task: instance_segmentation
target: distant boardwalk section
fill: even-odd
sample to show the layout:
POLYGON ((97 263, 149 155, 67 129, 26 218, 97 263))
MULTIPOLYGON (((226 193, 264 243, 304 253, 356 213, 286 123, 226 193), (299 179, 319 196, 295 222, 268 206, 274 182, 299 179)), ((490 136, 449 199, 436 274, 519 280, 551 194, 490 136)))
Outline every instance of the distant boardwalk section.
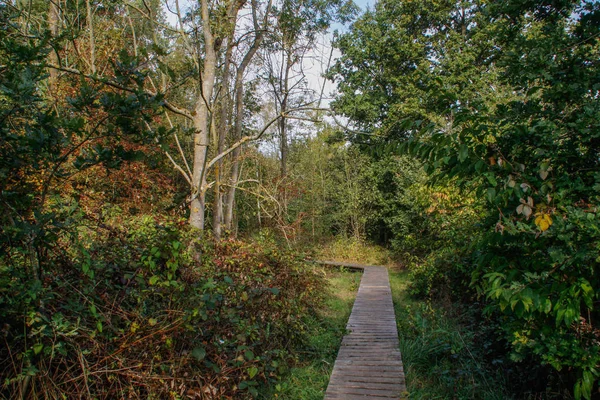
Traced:
MULTIPOLYGON (((397 330, 387 268, 378 266, 347 265, 356 268, 365 269, 347 328, 351 332, 344 337, 339 351, 325 396, 325 400, 334 399, 401 399, 406 390, 404 373, 399 346, 397 330)), ((339 265, 340 264, 323 262, 327 264, 339 265)))

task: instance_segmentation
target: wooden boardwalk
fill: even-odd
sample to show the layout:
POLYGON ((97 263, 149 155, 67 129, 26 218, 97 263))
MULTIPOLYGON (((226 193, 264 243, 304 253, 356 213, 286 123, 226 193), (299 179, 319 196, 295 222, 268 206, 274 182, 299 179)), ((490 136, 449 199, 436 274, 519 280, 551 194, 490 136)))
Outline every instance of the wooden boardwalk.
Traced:
POLYGON ((364 271, 350 318, 346 328, 351 332, 344 337, 330 379, 325 396, 325 400, 334 399, 402 399, 406 389, 404 372, 400 353, 397 329, 387 268, 378 266, 363 266, 364 271))

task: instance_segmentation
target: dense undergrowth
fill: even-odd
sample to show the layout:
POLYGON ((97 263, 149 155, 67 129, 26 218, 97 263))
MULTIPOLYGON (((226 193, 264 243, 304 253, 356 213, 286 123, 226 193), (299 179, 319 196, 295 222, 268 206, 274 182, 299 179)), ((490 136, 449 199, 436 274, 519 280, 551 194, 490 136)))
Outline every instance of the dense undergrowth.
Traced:
MULTIPOLYGON (((412 236, 407 252, 419 250, 411 264, 415 294, 464 306, 495 331, 492 346, 518 373, 509 378, 519 396, 528 396, 527 391, 543 398, 565 398, 565 390, 576 399, 600 398, 600 275, 600 213, 599 100, 600 3, 590 0, 419 2, 381 0, 336 41, 341 55, 329 72, 340 83, 333 109, 347 117, 358 129, 345 136, 377 162, 395 154, 421 161, 432 192, 415 193, 416 201, 399 203, 395 209, 386 208, 381 222, 396 236, 379 242, 398 246, 403 240, 397 221, 404 223, 406 237, 412 236), (447 188, 459 196, 436 211, 426 206, 432 195, 448 195, 447 188)), ((406 186, 390 198, 398 199, 407 192, 406 186)), ((405 168, 398 166, 396 176, 406 176, 405 168)))
POLYGON ((3 398, 229 398, 243 398, 257 395, 259 386, 277 379, 297 357, 296 349, 305 347, 308 340, 305 319, 322 299, 323 281, 294 256, 280 251, 272 239, 262 235, 258 244, 231 240, 218 242, 192 240, 192 232, 166 220, 146 216, 102 225, 104 229, 79 228, 77 237, 64 238, 39 279, 27 275, 17 251, 0 259, 0 313, 4 345, 0 351, 3 398))
POLYGON ((319 275, 324 277, 328 285, 328 289, 325 293, 322 307, 318 308, 314 314, 308 315, 305 319, 308 338, 303 348, 297 351, 297 362, 281 380, 270 387, 262 397, 270 399, 277 398, 292 400, 319 400, 323 398, 342 338, 346 333, 346 326, 361 278, 361 273, 326 268, 319 270, 319 275))
POLYGON ((489 350, 492 342, 489 337, 491 327, 475 322, 476 313, 465 310, 455 305, 433 301, 422 301, 411 296, 409 288, 411 283, 409 271, 397 271, 390 270, 390 279, 400 339, 400 348, 404 362, 408 388, 411 399, 509 399, 514 397, 510 390, 503 365, 504 361, 501 357, 494 358, 489 350))

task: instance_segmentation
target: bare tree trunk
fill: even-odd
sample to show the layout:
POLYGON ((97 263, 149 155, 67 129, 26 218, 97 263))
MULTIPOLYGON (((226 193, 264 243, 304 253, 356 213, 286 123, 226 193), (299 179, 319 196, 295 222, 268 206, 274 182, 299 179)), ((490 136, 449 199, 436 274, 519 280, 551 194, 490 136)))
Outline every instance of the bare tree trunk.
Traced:
MULTIPOLYGON (((283 221, 287 215, 287 204, 288 206, 287 188, 285 182, 287 175, 287 166, 289 151, 288 124, 287 118, 282 117, 279 123, 280 137, 280 155, 281 159, 280 170, 280 177, 282 185, 282 189, 279 194, 279 200, 281 204, 282 213, 281 217, 283 221)), ((294 64, 291 53, 286 51, 285 62, 285 68, 282 85, 282 97, 280 106, 282 115, 286 115, 289 103, 289 78, 291 69, 294 64)))
MULTIPOLYGON (((262 228, 262 222, 261 207, 260 196, 256 196, 257 204, 257 220, 259 229, 262 228)), ((260 167, 261 166, 257 165, 256 174, 256 178, 259 183, 260 181, 260 167)))
MULTIPOLYGON (((287 162, 289 150, 287 126, 287 118, 282 118, 279 123, 280 135, 280 154, 281 158, 280 169, 280 176, 282 180, 286 177, 287 173, 287 162)), ((287 107, 287 98, 285 95, 282 104, 282 113, 287 107)))
MULTIPOLYGON (((248 66, 258 50, 262 42, 272 2, 270 0, 266 8, 262 30, 259 24, 258 19, 256 14, 257 6, 256 0, 252 0, 252 5, 253 21, 256 34, 253 44, 245 55, 241 63, 236 72, 235 87, 235 115, 234 140, 239 140, 242 136, 243 113, 244 109, 243 98, 244 94, 243 79, 246 70, 248 66)), ((230 181, 230 186, 226 197, 224 223, 226 229, 233 231, 236 188, 239 180, 241 146, 234 149, 232 153, 232 165, 230 181)))
POLYGON ((209 142, 210 118, 210 103, 213 93, 216 75, 217 59, 214 37, 211 30, 207 0, 201 0, 201 12, 205 49, 205 53, 201 86, 201 93, 196 106, 196 114, 193 119, 194 129, 194 156, 192 172, 193 172, 192 182, 193 186, 192 200, 190 203, 190 225, 201 230, 205 228, 205 203, 206 183, 205 168, 207 161, 209 142))
MULTIPOLYGON (((233 226, 235 202, 236 186, 239 180, 241 145, 233 151, 232 155, 231 184, 226 199, 224 223, 227 230, 232 230, 233 226)), ((235 89, 236 107, 234 136, 234 140, 239 140, 242 135, 243 107, 243 78, 245 67, 243 62, 238 69, 236 74, 235 89)))
POLYGON ((93 15, 90 0, 86 0, 87 22, 87 27, 89 34, 90 58, 91 73, 96 73, 95 50, 95 36, 94 32, 93 15))
MULTIPOLYGON (((229 92, 230 88, 229 82, 230 78, 230 61, 234 46, 233 32, 228 39, 222 81, 222 89, 223 93, 220 108, 220 117, 218 127, 218 133, 217 154, 223 152, 228 129, 228 125, 230 110, 230 96, 229 92)), ((219 240, 222 232, 223 212, 223 196, 221 183, 223 174, 223 159, 220 159, 215 166, 215 180, 214 191, 213 214, 213 234, 215 239, 219 240)))
MULTIPOLYGON (((279 123, 280 135, 280 147, 281 163, 280 167, 281 169, 280 174, 282 180, 287 176, 287 161, 289 152, 288 135, 287 128, 288 123, 286 118, 282 118, 279 123)), ((282 91, 283 97, 280 106, 282 115, 286 113, 288 108, 289 78, 289 74, 293 64, 290 54, 286 52, 286 62, 284 75, 282 85, 282 91)))
POLYGON ((232 165, 231 174, 231 184, 226 197, 225 210, 224 220, 224 224, 227 230, 232 230, 233 226, 236 190, 235 186, 239 180, 239 158, 241 154, 241 147, 234 150, 232 154, 233 161, 232 165))

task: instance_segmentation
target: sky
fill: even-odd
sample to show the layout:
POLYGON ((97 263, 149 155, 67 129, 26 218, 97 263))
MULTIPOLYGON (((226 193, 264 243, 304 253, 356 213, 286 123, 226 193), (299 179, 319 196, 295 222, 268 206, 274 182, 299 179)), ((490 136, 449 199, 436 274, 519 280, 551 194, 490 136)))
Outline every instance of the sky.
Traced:
POLYGON ((364 10, 366 10, 367 7, 371 7, 372 8, 376 1, 374 0, 354 0, 354 2, 364 10))
MULTIPOLYGON (((331 51, 331 41, 333 37, 333 32, 336 31, 342 32, 347 31, 348 27, 340 24, 334 24, 328 33, 319 39, 318 43, 303 63, 303 68, 308 81, 309 87, 319 94, 323 88, 323 84, 324 80, 323 75, 327 68, 328 62, 332 65, 340 54, 337 50, 331 51), (331 54, 331 62, 329 60, 331 54)), ((324 96, 321 106, 326 108, 331 101, 331 97, 337 89, 331 81, 326 81, 323 92, 324 96)), ((373 8, 377 0, 353 0, 364 12, 368 8, 373 8)), ((168 22, 172 25, 176 25, 176 19, 171 13, 166 12, 168 22)), ((186 0, 181 3, 186 5, 186 0)))

